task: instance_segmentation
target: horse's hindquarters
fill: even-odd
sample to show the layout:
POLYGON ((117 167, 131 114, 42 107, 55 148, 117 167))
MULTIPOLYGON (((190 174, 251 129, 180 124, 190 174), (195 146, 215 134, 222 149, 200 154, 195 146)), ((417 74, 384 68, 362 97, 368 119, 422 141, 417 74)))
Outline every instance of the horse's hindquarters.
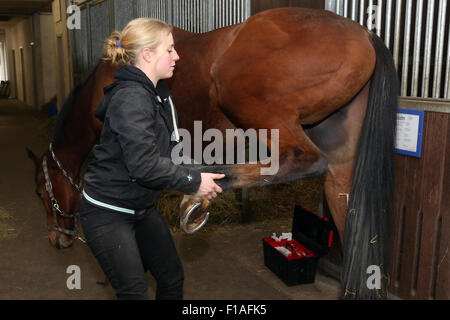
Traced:
POLYGON ((268 11, 247 20, 231 45, 215 63, 212 73, 213 80, 216 87, 218 102, 222 110, 238 123, 242 117, 248 118, 247 104, 258 106, 257 110, 248 110, 249 113, 257 111, 253 118, 260 118, 259 112, 266 116, 282 113, 287 116, 295 115, 301 124, 313 124, 323 119, 352 100, 369 80, 375 67, 375 53, 367 30, 352 21, 324 11, 286 8, 268 11))
MULTIPOLYGON (((352 100, 369 80, 375 65, 375 54, 366 31, 359 25, 323 11, 288 8, 268 11, 248 19, 242 26, 233 42, 214 64, 211 74, 215 89, 215 97, 220 108, 236 127, 247 128, 279 130, 278 150, 274 150, 268 145, 271 152, 278 151, 280 167, 276 176, 265 180, 283 182, 320 175, 326 171, 328 154, 305 134, 303 125, 315 125, 352 100)), ((337 132, 327 133, 336 141, 336 148, 348 143, 349 134, 337 132)), ((351 146, 357 139, 365 108, 361 108, 362 116, 356 120, 356 133, 351 132, 351 146)), ((254 175, 247 181, 261 179, 254 175)))

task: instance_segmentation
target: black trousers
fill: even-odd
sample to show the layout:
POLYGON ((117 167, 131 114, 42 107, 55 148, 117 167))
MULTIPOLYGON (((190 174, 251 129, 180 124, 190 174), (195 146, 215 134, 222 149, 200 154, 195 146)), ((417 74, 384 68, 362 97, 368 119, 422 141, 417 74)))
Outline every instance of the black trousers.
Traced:
POLYGON ((82 198, 80 216, 81 223, 88 245, 101 266, 108 279, 115 291, 118 299, 148 299, 148 283, 145 273, 149 270, 157 281, 156 300, 177 300, 183 298, 183 288, 184 272, 170 232, 166 223, 154 207, 146 210, 138 211, 134 215, 107 210, 90 204, 86 199, 82 198))

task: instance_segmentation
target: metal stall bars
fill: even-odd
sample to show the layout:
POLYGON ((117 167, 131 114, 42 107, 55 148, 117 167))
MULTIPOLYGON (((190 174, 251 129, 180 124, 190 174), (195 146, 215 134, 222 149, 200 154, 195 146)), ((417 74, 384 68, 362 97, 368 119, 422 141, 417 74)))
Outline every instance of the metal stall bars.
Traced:
POLYGON ((139 17, 149 17, 161 20, 180 28, 193 32, 201 33, 245 21, 251 15, 250 0, 131 0, 127 1, 121 0, 95 0, 91 1, 80 1, 81 23, 81 29, 70 30, 73 52, 74 77, 76 85, 86 77, 96 64, 102 53, 103 42, 113 30, 122 30, 130 20, 139 17))
POLYGON ((450 9, 447 0, 326 0, 325 5, 326 9, 353 20, 375 32, 384 39, 386 45, 392 52, 401 80, 401 96, 405 97, 446 100, 450 100, 450 40, 449 23, 450 9))
POLYGON ((107 1, 98 2, 94 3, 89 7, 90 31, 91 51, 91 55, 90 68, 93 68, 101 58, 103 53, 103 48, 104 40, 110 35, 111 31, 110 21, 109 16, 109 5, 107 1))
POLYGON ((214 0, 214 7, 215 13, 214 15, 215 19, 213 29, 221 28, 230 25, 240 23, 246 20, 251 14, 251 4, 249 0, 214 0))
POLYGON ((70 31, 70 35, 72 52, 73 74, 75 86, 81 83, 83 79, 85 79, 89 73, 90 69, 90 61, 92 60, 91 53, 91 48, 90 33, 88 29, 89 24, 88 21, 89 17, 88 10, 89 10, 87 6, 81 6, 80 15, 81 25, 81 29, 74 29, 70 31))
POLYGON ((219 28, 243 22, 250 16, 250 0, 172 0, 172 24, 180 28, 193 32, 207 32, 219 28))
POLYGON ((164 21, 171 24, 172 23, 170 14, 171 10, 171 2, 163 0, 155 0, 151 1, 145 0, 136 0, 136 11, 137 17, 146 17, 153 18, 164 21))
POLYGON ((103 45, 104 41, 110 34, 114 25, 124 25, 127 23, 116 18, 112 11, 117 5, 120 10, 129 1, 120 1, 116 0, 104 1, 76 1, 72 3, 80 7, 80 29, 70 29, 70 38, 72 50, 72 56, 74 83, 76 85, 80 84, 91 72, 101 57, 103 50, 103 45))
POLYGON ((166 22, 175 26, 192 32, 201 33, 245 21, 250 15, 250 0, 155 0, 151 1, 147 0, 137 0, 137 16, 142 17, 152 17, 166 22))

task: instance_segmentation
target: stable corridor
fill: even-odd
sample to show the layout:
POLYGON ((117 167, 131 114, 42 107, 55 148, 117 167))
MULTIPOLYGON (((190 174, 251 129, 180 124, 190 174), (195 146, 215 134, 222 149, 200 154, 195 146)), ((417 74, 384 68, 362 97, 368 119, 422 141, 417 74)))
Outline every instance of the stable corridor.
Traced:
MULTIPOLYGON (((86 245, 76 240, 71 248, 59 251, 49 244, 44 209, 34 190, 34 163, 27 157, 25 146, 40 156, 47 147, 48 139, 43 133, 43 128, 48 120, 45 113, 38 114, 31 108, 15 100, 2 99, 0 103, 0 247, 0 299, 115 299, 110 286, 104 287, 96 283, 104 280, 103 273, 86 245), (81 290, 69 290, 65 284, 70 275, 65 272, 70 265, 78 265, 81 270, 81 290)), ((262 238, 271 236, 273 232, 289 232, 291 221, 279 221, 236 226, 212 231, 207 227, 191 236, 177 231, 174 238, 185 268, 185 300, 198 300, 247 299, 254 300, 327 299, 337 299, 339 292, 339 282, 321 274, 316 275, 316 284, 288 287, 264 266, 263 259, 262 238)), ((150 298, 154 296, 155 283, 149 275, 150 289, 150 298)))

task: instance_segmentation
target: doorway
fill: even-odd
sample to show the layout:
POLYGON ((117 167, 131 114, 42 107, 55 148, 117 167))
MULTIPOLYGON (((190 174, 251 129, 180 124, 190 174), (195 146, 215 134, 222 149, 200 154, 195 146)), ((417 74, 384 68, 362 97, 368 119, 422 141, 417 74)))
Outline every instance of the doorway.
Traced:
POLYGON ((20 57, 22 76, 22 96, 23 98, 22 100, 25 104, 26 102, 26 95, 27 93, 26 88, 25 71, 24 52, 23 47, 20 47, 20 57))
POLYGON ((57 36, 57 46, 58 68, 58 90, 59 95, 58 100, 60 101, 64 101, 65 97, 65 74, 64 55, 63 44, 63 40, 61 36, 57 36))
POLYGON ((16 59, 15 51, 13 48, 11 55, 12 53, 12 61, 13 73, 12 71, 13 80, 11 84, 12 86, 12 98, 17 99, 18 97, 18 93, 17 86, 18 88, 17 82, 18 76, 17 72, 16 59))
POLYGON ((4 42, 0 42, 0 80, 4 81, 8 81, 8 77, 6 59, 6 55, 5 44, 4 42))

